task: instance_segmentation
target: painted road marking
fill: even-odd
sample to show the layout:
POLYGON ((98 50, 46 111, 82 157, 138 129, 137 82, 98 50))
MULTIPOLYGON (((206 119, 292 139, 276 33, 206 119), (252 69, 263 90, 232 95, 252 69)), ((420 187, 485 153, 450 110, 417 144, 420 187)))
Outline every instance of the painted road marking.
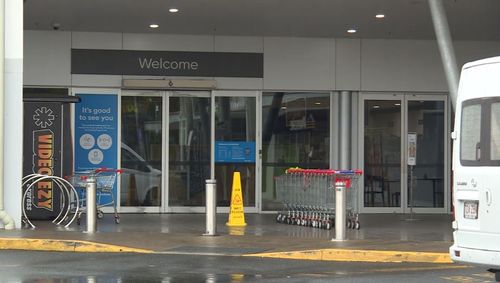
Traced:
POLYGON ((109 253, 118 252, 143 253, 153 253, 153 251, 144 249, 133 248, 122 246, 98 243, 88 241, 72 240, 40 239, 18 238, 0 238, 0 250, 19 250, 42 251, 51 251, 74 252, 111 252, 109 253))
POLYGON ((426 263, 452 263, 448 253, 415 252, 401 251, 362 250, 332 249, 320 249, 318 250, 292 251, 293 252, 278 252, 264 253, 248 254, 243 256, 289 259, 310 260, 337 261, 350 262, 379 262, 396 263, 403 262, 426 263))
POLYGON ((453 276, 439 277, 442 279, 455 282, 470 283, 474 282, 481 283, 491 283, 495 282, 494 278, 494 274, 487 272, 489 273, 474 274, 467 276, 462 275, 458 276, 453 276))

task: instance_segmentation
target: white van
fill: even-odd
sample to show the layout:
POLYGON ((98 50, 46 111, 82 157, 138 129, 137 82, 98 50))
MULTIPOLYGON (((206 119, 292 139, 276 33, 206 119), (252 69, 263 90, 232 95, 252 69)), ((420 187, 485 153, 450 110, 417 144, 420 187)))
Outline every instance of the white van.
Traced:
POLYGON ((459 86, 456 111, 454 132, 451 136, 454 140, 453 153, 453 175, 454 191, 453 200, 455 215, 455 220, 453 224, 454 245, 450 248, 450 255, 453 261, 483 265, 489 268, 489 271, 494 272, 496 281, 500 283, 500 57, 494 57, 465 64, 462 70, 459 86))

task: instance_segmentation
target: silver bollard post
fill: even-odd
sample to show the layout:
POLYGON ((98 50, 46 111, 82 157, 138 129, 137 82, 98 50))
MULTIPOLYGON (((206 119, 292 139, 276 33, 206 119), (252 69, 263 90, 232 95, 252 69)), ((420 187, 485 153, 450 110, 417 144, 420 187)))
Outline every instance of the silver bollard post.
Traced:
POLYGON ((216 201, 216 180, 212 179, 207 179, 206 182, 206 232, 202 235, 209 236, 216 236, 216 206, 217 208, 216 201))
POLYGON ((96 232, 97 224, 97 217, 96 190, 96 181, 95 177, 91 176, 93 177, 88 177, 86 184, 86 191, 87 197, 86 195, 87 202, 86 200, 87 209, 86 214, 87 212, 87 231, 88 233, 92 233, 96 232))
POLYGON ((335 196, 336 200, 335 201, 336 205, 335 210, 335 237, 334 241, 342 241, 346 240, 346 181, 335 181, 335 196))

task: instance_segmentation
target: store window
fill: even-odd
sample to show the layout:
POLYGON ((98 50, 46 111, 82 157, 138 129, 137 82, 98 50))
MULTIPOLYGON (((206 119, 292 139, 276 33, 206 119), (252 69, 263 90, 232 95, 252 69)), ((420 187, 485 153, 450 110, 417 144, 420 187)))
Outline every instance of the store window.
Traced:
POLYGON ((310 168, 320 168, 324 169, 329 167, 330 121, 330 95, 326 93, 269 92, 263 94, 262 105, 262 210, 281 210, 281 203, 277 196, 274 177, 283 174, 286 169, 291 167, 310 168))

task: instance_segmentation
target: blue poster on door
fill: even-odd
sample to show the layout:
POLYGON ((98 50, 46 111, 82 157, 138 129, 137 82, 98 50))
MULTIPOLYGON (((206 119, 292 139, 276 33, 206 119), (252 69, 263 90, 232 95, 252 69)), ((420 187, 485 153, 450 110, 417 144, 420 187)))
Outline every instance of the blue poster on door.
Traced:
POLYGON ((255 142, 235 141, 226 142, 224 141, 215 141, 215 163, 255 163, 255 142))
MULTIPOLYGON (((103 94, 75 94, 81 98, 81 102, 75 105, 75 142, 74 146, 75 150, 75 157, 74 164, 75 172, 79 172, 93 170, 100 168, 106 168, 117 169, 117 128, 118 122, 117 95, 103 94)), ((99 204, 105 204, 111 202, 111 196, 108 194, 103 194, 98 197, 99 204)), ((103 178, 99 179, 98 176, 97 181, 98 189, 107 185, 105 181, 110 181, 103 178)), ((113 194, 116 201, 117 197, 116 183, 116 178, 113 187, 113 194)))

